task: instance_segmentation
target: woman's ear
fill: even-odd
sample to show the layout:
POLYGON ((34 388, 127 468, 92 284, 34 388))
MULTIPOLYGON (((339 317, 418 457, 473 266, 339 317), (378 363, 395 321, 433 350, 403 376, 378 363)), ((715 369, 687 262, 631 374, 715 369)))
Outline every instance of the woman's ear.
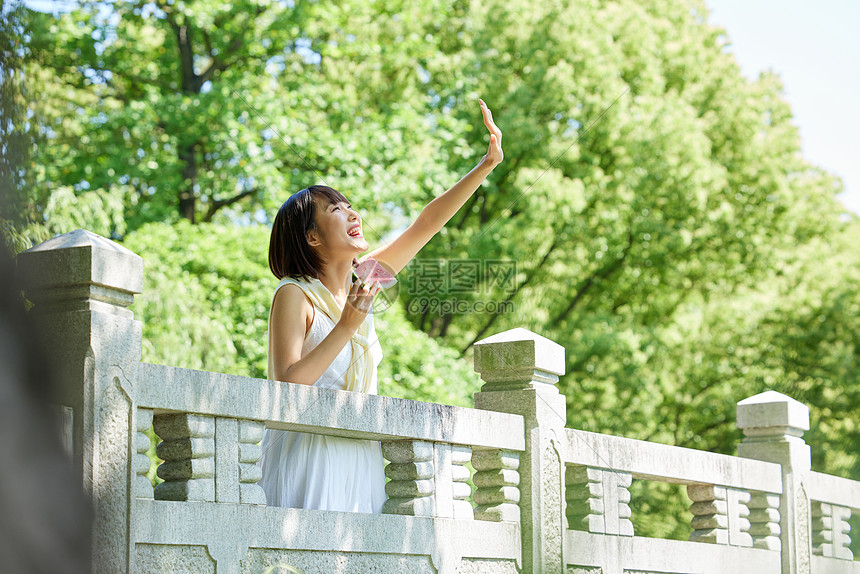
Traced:
POLYGON ((316 229, 312 229, 307 232, 306 237, 307 242, 309 246, 315 247, 321 245, 321 240, 318 233, 316 229))

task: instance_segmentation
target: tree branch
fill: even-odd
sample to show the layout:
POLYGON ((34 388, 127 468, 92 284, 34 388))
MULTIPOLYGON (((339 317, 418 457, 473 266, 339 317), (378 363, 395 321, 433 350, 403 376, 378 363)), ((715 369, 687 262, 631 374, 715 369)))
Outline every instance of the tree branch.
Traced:
MULTIPOLYGON (((556 232, 552 243, 543 256, 538 264, 532 269, 533 273, 525 275, 527 276, 504 301, 498 308, 502 308, 514 299, 514 298, 537 274, 543 266, 551 254, 558 246, 560 241, 559 234, 556 232)), ((487 323, 480 329, 471 342, 461 349, 460 356, 462 358, 466 351, 480 339, 492 325, 501 313, 493 313, 487 323)))
POLYGON ((616 258, 613 262, 594 272, 579 285, 574 296, 564 310, 549 322, 550 329, 558 327, 559 323, 564 320, 577 305, 596 282, 605 278, 621 266, 631 250, 633 243, 633 234, 632 227, 628 233, 628 241, 620 257, 616 258))
MULTIPOLYGON (((240 56, 229 60, 229 57, 235 54, 245 43, 245 39, 244 35, 237 35, 223 51, 223 60, 215 55, 210 35, 205 31, 201 29, 207 52, 211 60, 210 65, 198 77, 201 85, 210 80, 214 73, 223 71, 235 64, 244 60, 247 56, 240 56)), ((247 17, 247 25, 238 27, 241 29, 245 29, 250 26, 250 22, 256 19, 264 12, 269 9, 270 4, 258 5, 253 15, 247 17)), ((215 27, 220 29, 226 20, 219 18, 215 22, 215 27)))
POLYGON ((214 200, 210 203, 208 210, 202 221, 205 222, 210 222, 216 212, 220 209, 234 204, 246 197, 256 194, 259 189, 260 188, 257 187, 244 191, 230 198, 214 200))

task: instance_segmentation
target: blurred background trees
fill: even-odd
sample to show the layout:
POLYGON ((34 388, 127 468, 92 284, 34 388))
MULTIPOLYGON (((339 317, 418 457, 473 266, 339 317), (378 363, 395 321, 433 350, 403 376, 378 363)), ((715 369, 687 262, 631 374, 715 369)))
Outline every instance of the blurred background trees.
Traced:
POLYGON ((458 1, 394 2, 142 1, 84 2, 57 16, 19 9, 18 35, 4 38, 4 112, 11 122, 3 138, 17 138, 17 169, 4 172, 3 234, 16 249, 81 226, 121 242, 145 258, 147 285, 134 307, 145 324, 144 360, 259 377, 264 376, 266 323, 274 280, 267 270, 268 224, 288 194, 318 181, 342 190, 361 211, 372 247, 403 228, 425 204, 471 170, 488 145, 476 98, 486 100, 505 135, 505 161, 401 276, 398 300, 377 317, 385 355, 379 380, 382 394, 467 405, 480 383, 471 368, 471 345, 492 333, 522 325, 565 346, 568 368, 558 387, 569 398, 568 426, 732 454, 740 437, 734 427, 735 402, 769 388, 783 392, 811 406, 816 470, 860 479, 860 367, 860 223, 834 200, 842 183, 804 160, 778 76, 746 80, 727 48, 726 32, 709 24, 705 3, 695 0, 458 1), (428 280, 428 268, 449 279, 461 262, 478 262, 481 271, 466 290, 428 280), (516 271, 504 282, 485 272, 489 260, 509 262, 516 271), (469 312, 442 312, 442 301, 469 303, 469 312), (507 303, 506 313, 475 310, 486 302, 507 303))

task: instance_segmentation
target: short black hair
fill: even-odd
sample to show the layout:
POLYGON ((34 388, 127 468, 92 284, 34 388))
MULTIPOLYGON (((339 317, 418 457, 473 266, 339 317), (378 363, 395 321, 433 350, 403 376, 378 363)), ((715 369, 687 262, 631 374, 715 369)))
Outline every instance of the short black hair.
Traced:
POLYGON ((274 275, 279 279, 286 277, 309 279, 318 278, 323 261, 307 242, 307 233, 315 228, 316 198, 326 198, 332 203, 349 202, 345 196, 333 188, 322 185, 312 185, 291 195, 278 211, 273 224, 269 249, 269 266, 274 275))

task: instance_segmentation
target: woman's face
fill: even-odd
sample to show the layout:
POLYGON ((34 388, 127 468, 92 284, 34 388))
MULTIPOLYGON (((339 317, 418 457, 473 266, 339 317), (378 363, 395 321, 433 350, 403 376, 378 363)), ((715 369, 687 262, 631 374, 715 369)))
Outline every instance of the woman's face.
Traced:
POLYGON ((369 245, 363 236, 362 222, 360 217, 348 202, 331 203, 329 199, 323 196, 314 200, 316 204, 315 223, 317 227, 309 232, 309 243, 320 255, 325 261, 331 261, 333 256, 350 258, 367 250, 369 245))

